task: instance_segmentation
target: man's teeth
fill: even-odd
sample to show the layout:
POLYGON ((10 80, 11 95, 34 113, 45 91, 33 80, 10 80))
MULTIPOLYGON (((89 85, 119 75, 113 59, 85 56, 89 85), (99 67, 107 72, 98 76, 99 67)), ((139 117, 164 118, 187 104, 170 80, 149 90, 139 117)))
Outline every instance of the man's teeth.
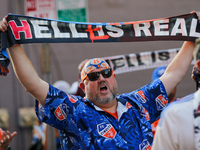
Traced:
POLYGON ((99 89, 107 89, 107 87, 105 86, 103 86, 99 89))

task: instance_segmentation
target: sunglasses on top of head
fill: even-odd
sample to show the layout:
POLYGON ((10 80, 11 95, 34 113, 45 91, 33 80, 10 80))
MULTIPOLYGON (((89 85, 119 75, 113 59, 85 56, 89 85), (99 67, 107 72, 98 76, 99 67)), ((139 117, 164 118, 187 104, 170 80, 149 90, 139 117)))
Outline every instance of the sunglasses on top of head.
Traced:
POLYGON ((111 76, 113 72, 111 68, 110 68, 97 72, 92 72, 87 74, 87 78, 88 77, 90 81, 95 81, 99 79, 100 73, 104 78, 108 78, 111 77, 111 76))

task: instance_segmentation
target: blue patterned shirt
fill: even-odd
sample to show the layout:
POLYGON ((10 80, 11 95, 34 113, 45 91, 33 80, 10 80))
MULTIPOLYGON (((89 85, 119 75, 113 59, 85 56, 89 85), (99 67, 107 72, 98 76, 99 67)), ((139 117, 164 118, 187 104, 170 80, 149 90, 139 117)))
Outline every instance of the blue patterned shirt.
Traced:
POLYGON ((44 122, 58 129, 60 134, 61 144, 63 150, 71 149, 75 150, 79 149, 84 150, 100 150, 98 149, 113 150, 117 149, 124 150, 136 149, 143 150, 147 150, 151 149, 151 145, 153 140, 153 137, 151 128, 151 124, 159 118, 161 112, 168 103, 168 98, 164 86, 160 80, 158 79, 133 92, 117 95, 118 105, 117 111, 118 115, 118 120, 114 117, 100 108, 96 106, 90 101, 88 99, 77 96, 70 95, 57 89, 50 85, 44 108, 36 99, 36 113, 39 120, 44 122))

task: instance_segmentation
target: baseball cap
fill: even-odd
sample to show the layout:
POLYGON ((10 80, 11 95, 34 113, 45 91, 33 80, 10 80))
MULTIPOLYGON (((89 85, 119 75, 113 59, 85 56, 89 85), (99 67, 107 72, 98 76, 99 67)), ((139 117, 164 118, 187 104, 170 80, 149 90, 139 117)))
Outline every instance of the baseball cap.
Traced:
POLYGON ((159 67, 155 69, 152 74, 152 81, 153 81, 161 77, 164 73, 167 67, 159 67))
POLYGON ((81 80, 83 83, 83 80, 88 76, 86 75, 94 70, 101 68, 106 68, 104 69, 110 68, 110 67, 106 61, 104 59, 100 58, 95 58, 91 59, 87 61, 82 69, 81 74, 81 80))

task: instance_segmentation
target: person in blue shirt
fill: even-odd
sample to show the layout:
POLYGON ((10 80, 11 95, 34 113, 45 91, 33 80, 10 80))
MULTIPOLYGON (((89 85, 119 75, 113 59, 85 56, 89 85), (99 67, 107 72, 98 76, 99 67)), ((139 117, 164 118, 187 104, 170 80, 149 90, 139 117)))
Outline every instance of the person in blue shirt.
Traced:
MULTIPOLYGON (((188 70, 192 60, 192 55, 194 48, 194 42, 186 41, 177 55, 168 67, 162 77, 144 86, 137 90, 131 92, 118 95, 118 88, 115 74, 106 61, 100 58, 94 58, 89 60, 82 69, 80 86, 85 94, 84 98, 72 95, 59 90, 40 78, 29 60, 25 54, 21 45, 19 45, 9 48, 8 51, 13 67, 17 77, 21 83, 30 94, 36 98, 36 102, 35 106, 38 119, 58 129, 59 131, 61 141, 61 145, 64 150, 71 149, 93 150, 102 149, 108 149, 112 150, 119 149, 123 150, 138 149, 151 149, 153 138, 151 127, 151 123, 159 119, 161 112, 168 103, 168 98, 167 96, 171 91, 185 76, 188 70)), ((0 31, 6 32, 8 24, 5 18, 0 23, 0 31)))

